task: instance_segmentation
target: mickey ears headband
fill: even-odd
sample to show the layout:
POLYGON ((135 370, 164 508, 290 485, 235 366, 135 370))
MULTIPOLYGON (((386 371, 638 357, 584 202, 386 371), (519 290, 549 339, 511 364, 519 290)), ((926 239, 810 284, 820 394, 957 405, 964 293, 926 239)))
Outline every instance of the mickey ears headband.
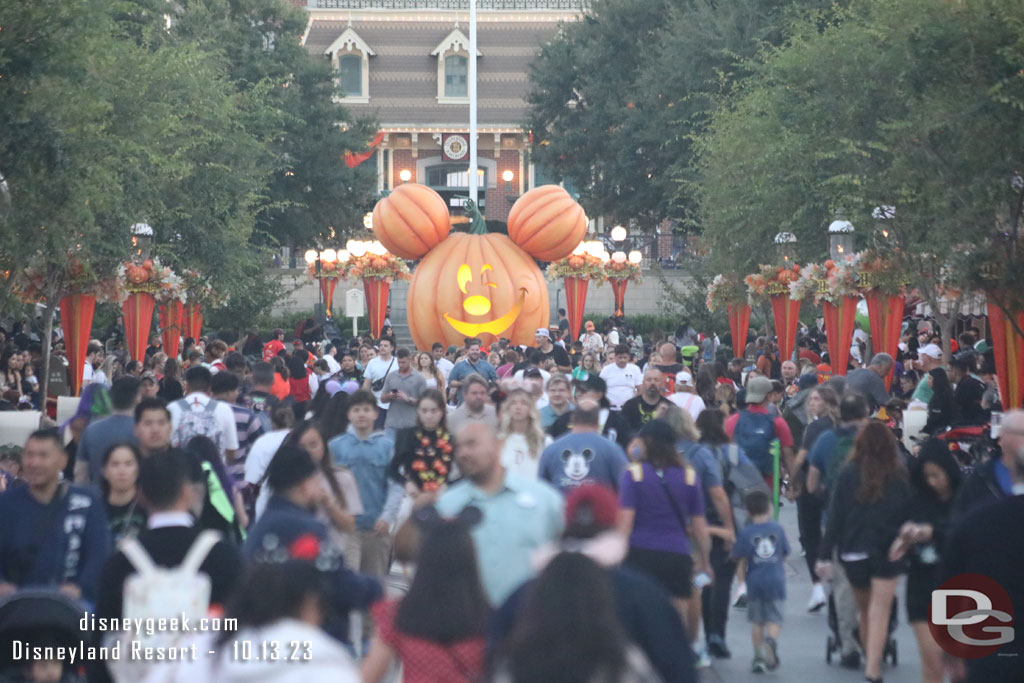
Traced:
POLYGON ((446 518, 440 515, 435 506, 426 506, 415 511, 412 516, 418 526, 425 531, 446 524, 458 524, 470 529, 482 521, 483 513, 477 506, 466 506, 455 518, 446 518))
MULTIPOLYGON (((431 188, 415 183, 403 183, 379 201, 374 208, 372 225, 375 237, 393 254, 403 259, 418 260, 449 236, 452 222, 465 222, 464 218, 453 219, 444 200, 431 188)), ((588 222, 583 208, 559 185, 545 185, 533 189, 520 196, 511 209, 507 222, 509 238, 534 258, 543 261, 555 261, 569 256, 585 236, 588 222)))

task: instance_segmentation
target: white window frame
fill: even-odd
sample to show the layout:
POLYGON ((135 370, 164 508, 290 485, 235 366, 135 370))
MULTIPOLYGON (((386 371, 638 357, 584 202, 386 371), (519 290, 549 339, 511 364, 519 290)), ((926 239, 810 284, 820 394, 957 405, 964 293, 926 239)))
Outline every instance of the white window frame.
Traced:
MULTIPOLYGON (((459 28, 454 28, 430 54, 437 58, 437 103, 442 104, 451 104, 468 105, 469 101, 468 94, 468 82, 467 86, 467 96, 451 97, 446 95, 445 88, 446 75, 445 68, 447 58, 453 56, 460 56, 467 59, 467 77, 468 79, 469 40, 459 28)), ((478 48, 477 58, 482 56, 478 48)))
POLYGON ((366 104, 370 102, 369 85, 369 58, 375 56, 375 52, 370 47, 350 25, 323 53, 330 56, 332 66, 336 72, 340 72, 339 56, 357 56, 361 58, 362 67, 361 82, 361 95, 357 96, 352 95, 336 96, 337 101, 345 103, 366 104))

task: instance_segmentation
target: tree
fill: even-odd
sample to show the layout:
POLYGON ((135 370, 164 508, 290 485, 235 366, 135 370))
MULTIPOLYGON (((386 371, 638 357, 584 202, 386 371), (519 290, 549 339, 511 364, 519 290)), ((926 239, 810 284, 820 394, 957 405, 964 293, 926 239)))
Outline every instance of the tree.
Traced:
POLYGON ((1015 179, 1024 163, 1024 110, 1019 71, 1024 60, 1024 32, 1017 4, 1011 0, 985 0, 967 5, 936 0, 865 0, 829 19, 823 15, 795 24, 789 44, 767 52, 734 98, 715 115, 709 133, 701 140, 702 217, 717 263, 752 268, 777 231, 795 232, 804 258, 819 259, 825 248, 825 228, 834 209, 843 209, 860 229, 858 239, 890 250, 945 329, 947 345, 953 318, 940 312, 940 301, 968 282, 961 258, 1013 226, 1016 235, 1024 189, 1015 179), (872 231, 874 209, 895 206, 894 216, 872 231))
POLYGON ((827 0, 673 0, 639 3, 624 0, 603 0, 581 22, 567 25, 541 52, 531 71, 530 126, 534 136, 533 157, 546 167, 575 181, 588 212, 651 229, 665 219, 673 219, 689 230, 700 231, 695 196, 699 181, 694 172, 693 138, 702 133, 717 104, 747 72, 747 61, 765 46, 781 44, 791 15, 832 6, 827 0))

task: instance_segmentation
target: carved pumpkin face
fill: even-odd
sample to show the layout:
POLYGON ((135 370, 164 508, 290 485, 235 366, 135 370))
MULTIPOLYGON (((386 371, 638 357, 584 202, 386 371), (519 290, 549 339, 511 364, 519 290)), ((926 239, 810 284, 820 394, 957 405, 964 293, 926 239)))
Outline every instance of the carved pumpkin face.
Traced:
POLYGON ((461 345, 466 337, 478 337, 487 345, 501 337, 510 338, 514 344, 533 344, 535 329, 549 325, 549 302, 546 282, 542 273, 529 255, 503 234, 480 235, 459 233, 450 236, 428 253, 416 268, 411 282, 407 309, 410 331, 417 348, 429 348, 434 342, 461 345))
POLYGON ((132 264, 126 268, 126 276, 129 281, 134 284, 140 284, 149 280, 150 276, 150 271, 146 268, 144 266, 132 264))
POLYGON ((422 258, 410 282, 407 310, 410 332, 418 349, 429 349, 434 342, 460 346, 468 336, 478 338, 486 345, 505 337, 517 345, 533 345, 536 330, 549 324, 549 300, 546 279, 534 259, 558 259, 570 254, 584 234, 587 221, 582 209, 562 188, 550 186, 539 187, 520 198, 512 208, 509 220, 509 236, 486 232, 484 221, 474 206, 471 233, 448 234, 448 217, 446 204, 434 191, 408 182, 377 203, 374 212, 373 230, 378 239, 393 253, 407 259, 422 258))

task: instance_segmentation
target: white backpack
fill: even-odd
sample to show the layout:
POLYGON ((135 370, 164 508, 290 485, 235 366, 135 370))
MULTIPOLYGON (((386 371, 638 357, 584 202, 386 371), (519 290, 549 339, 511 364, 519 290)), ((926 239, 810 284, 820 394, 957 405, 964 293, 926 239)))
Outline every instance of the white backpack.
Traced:
POLYGON ((170 568, 157 566, 137 538, 125 538, 119 544, 119 549, 138 572, 126 579, 123 596, 123 619, 142 620, 143 627, 140 632, 123 632, 118 635, 122 653, 119 661, 108 662, 108 668, 117 683, 135 683, 146 678, 158 662, 133 659, 130 655, 134 642, 145 648, 173 648, 200 634, 200 621, 208 616, 211 594, 211 582, 208 576, 198 571, 214 546, 222 537, 219 531, 205 530, 198 535, 179 567, 170 568), (162 630, 157 625, 150 633, 146 626, 147 620, 161 620, 178 619, 179 628, 162 630))

